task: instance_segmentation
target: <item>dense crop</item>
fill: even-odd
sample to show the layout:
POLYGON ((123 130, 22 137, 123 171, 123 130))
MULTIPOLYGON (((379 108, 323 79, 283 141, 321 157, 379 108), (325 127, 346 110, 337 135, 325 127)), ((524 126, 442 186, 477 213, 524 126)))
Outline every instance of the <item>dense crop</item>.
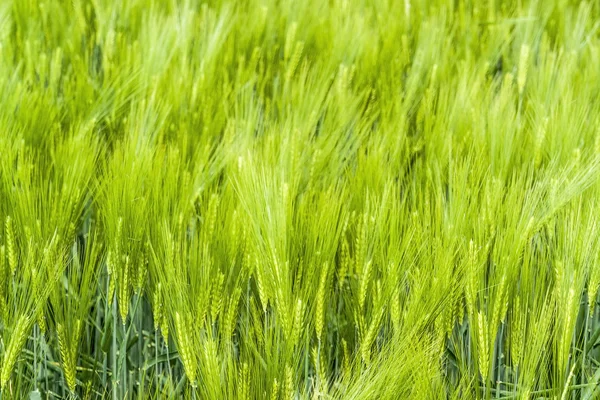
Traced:
POLYGON ((469 1, 439 0, 261 0, 221 1, 0 0, 0 399, 149 399, 595 399, 600 397, 600 241, 600 4, 567 0, 469 1))

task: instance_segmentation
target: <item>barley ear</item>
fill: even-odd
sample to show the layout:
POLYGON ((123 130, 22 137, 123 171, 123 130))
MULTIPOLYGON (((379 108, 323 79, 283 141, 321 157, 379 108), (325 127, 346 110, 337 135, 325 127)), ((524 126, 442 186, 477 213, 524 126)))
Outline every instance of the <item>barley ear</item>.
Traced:
POLYGON ((263 313, 266 313, 268 303, 268 299, 261 267, 259 266, 257 261, 255 265, 255 273, 256 281, 258 289, 259 297, 263 311, 263 313))
POLYGON ((122 274, 122 279, 120 283, 119 291, 118 300, 119 309, 122 323, 125 324, 128 315, 129 307, 129 260, 130 262, 129 256, 126 256, 122 274))
POLYGON ((488 331, 487 322, 481 312, 478 312, 477 319, 478 317, 478 341, 479 371, 482 377, 485 379, 487 378, 489 369, 489 348, 488 331))
POLYGON ((3 244, 0 248, 0 320, 7 320, 7 315, 8 309, 5 296, 6 295, 5 290, 7 282, 7 279, 5 265, 5 247, 3 244))
POLYGON ((194 385, 196 381, 196 374, 197 368, 196 357, 194 356, 193 349, 189 335, 191 328, 189 325, 189 319, 177 312, 175 314, 175 327, 176 331, 175 334, 177 338, 178 351, 186 374, 189 380, 194 385))
POLYGON ((213 323, 217 320, 218 317, 221 312, 222 304, 223 292, 222 294, 225 275, 219 271, 213 283, 211 293, 211 300, 210 298, 211 306, 211 315, 213 323))
POLYGON ((342 289, 347 275, 348 273, 351 261, 348 241, 345 238, 342 244, 340 267, 338 270, 338 282, 340 289, 342 289))
POLYGON ((315 325, 317 337, 318 340, 321 341, 323 332, 324 324, 325 294, 327 287, 328 264, 326 261, 321 269, 321 273, 319 285, 317 292, 316 307, 316 321, 315 325))
POLYGON ((347 343, 345 339, 342 339, 343 359, 343 372, 345 376, 350 376, 351 372, 350 361, 350 354, 349 352, 347 343))
POLYGON ((238 391, 238 399, 243 400, 250 400, 249 376, 249 370, 247 362, 244 362, 239 372, 238 391))
POLYGON ((518 75, 517 79, 519 95, 522 95, 523 93, 527 78, 527 73, 529 58, 529 46, 524 43, 521 47, 519 61, 518 75))
POLYGON ((14 275, 16 270, 17 264, 17 256, 15 246, 15 239, 12 221, 10 216, 7 216, 5 222, 6 244, 8 259, 8 263, 11 275, 14 275))
POLYGON ((292 400, 294 399, 293 388, 293 372, 292 368, 288 363, 285 368, 285 377, 283 391, 283 400, 292 400))
POLYGON ((228 340, 232 337, 236 324, 237 310, 240 297, 242 292, 240 288, 236 286, 229 302, 227 310, 224 321, 223 329, 224 333, 223 337, 228 340))
POLYGON ((73 353, 72 352, 65 336, 65 331, 64 327, 61 323, 57 323, 57 332, 60 354, 61 355, 63 371, 68 389, 72 394, 75 390, 75 366, 72 357, 73 353))
POLYGON ((159 282, 153 293, 153 300, 152 304, 153 308, 153 312, 154 330, 158 330, 162 321, 163 306, 162 301, 162 295, 161 291, 162 287, 161 283, 159 282))
POLYGON ((390 311, 391 319, 394 332, 400 332, 401 324, 401 317, 399 289, 396 287, 392 294, 391 300, 390 311))
MULTIPOLYGON (((42 306, 37 313, 36 320, 41 331, 44 335, 46 332, 46 325, 45 320, 44 307, 42 306)), ((41 293, 40 281, 40 277, 38 276, 37 269, 33 268, 32 271, 33 289, 34 293, 41 293)))
POLYGON ((292 348, 297 345, 299 341, 299 337, 302 331, 303 318, 304 314, 304 305, 301 299, 298 299, 294 308, 294 317, 292 337, 291 336, 290 344, 292 348))
POLYGON ((10 378, 12 371, 20 353, 28 337, 28 333, 31 328, 31 319, 23 314, 17 321, 16 324, 4 353, 4 359, 2 363, 2 369, 0 375, 0 388, 4 389, 10 378))
POLYGON ((364 310, 369 284, 370 284, 372 268, 372 262, 370 259, 364 266, 363 272, 360 283, 359 294, 359 309, 364 310))
POLYGON ((279 391, 279 385, 276 377, 274 380, 272 387, 270 399, 272 400, 276 400, 278 399, 279 391))
POLYGON ((520 296, 517 296, 514 303, 511 315, 510 334, 510 343, 511 357, 514 364, 518 366, 520 364, 521 360, 524 343, 524 314, 521 308, 521 301, 520 296))

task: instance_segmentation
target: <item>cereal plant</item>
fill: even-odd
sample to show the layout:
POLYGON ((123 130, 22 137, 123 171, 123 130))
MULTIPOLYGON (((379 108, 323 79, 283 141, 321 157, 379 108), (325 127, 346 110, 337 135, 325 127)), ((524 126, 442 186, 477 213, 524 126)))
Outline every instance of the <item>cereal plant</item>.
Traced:
POLYGON ((571 0, 298 0, 68 0, 0 0, 0 399, 227 399, 238 400, 555 399, 594 400, 600 393, 600 3, 571 0))

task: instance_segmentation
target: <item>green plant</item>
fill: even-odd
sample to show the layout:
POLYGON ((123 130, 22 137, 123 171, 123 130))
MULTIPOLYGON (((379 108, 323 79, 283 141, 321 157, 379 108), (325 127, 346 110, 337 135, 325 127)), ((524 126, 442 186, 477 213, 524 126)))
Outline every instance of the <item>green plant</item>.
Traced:
POLYGON ((598 224, 600 157, 600 9, 597 3, 566 0, 461 2, 446 0, 362 1, 213 1, 1 0, 0 11, 0 399, 142 399, 593 399, 599 397, 600 341, 598 224))

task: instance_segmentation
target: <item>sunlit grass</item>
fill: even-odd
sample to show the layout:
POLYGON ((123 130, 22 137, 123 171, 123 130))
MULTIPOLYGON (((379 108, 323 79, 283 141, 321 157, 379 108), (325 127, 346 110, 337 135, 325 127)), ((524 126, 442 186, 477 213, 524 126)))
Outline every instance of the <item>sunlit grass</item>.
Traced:
POLYGON ((207 2, 142 0, 0 1, 0 399, 105 399, 594 399, 600 396, 599 230, 600 182, 600 8, 595 2, 563 1, 343 0, 207 2))

